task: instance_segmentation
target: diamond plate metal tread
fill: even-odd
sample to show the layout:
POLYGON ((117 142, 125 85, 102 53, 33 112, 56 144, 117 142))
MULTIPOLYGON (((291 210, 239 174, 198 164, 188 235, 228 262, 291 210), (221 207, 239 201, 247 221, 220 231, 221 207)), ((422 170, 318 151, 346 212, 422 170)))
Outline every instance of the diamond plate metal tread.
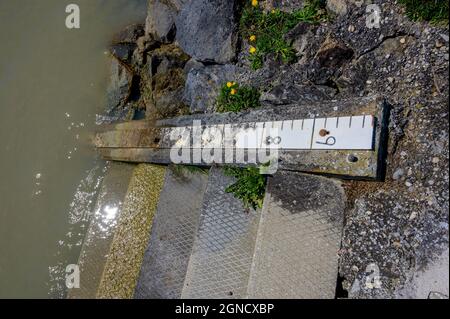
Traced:
POLYGON ((333 180, 317 176, 291 172, 279 172, 269 179, 258 234, 248 291, 248 298, 304 298, 309 299, 334 298, 336 285, 338 266, 338 251, 340 247, 344 213, 345 195, 341 186, 333 180))
POLYGON ((101 278, 117 225, 117 221, 122 211, 122 206, 135 165, 119 163, 111 163, 103 180, 96 204, 83 245, 78 262, 80 269, 80 288, 69 290, 67 298, 72 299, 91 299, 96 297, 101 278), (115 216, 111 217, 111 211, 115 211, 115 216))
POLYGON ((164 185, 160 197, 152 229, 151 236, 144 257, 137 285, 134 294, 134 298, 141 299, 171 299, 180 298, 195 237, 197 231, 203 197, 206 187, 208 178, 207 174, 168 170, 166 174, 164 185))
POLYGON ((244 208, 241 201, 237 199, 231 194, 225 193, 225 188, 234 182, 234 178, 224 176, 221 169, 213 167, 210 172, 207 189, 204 197, 198 230, 189 263, 184 286, 182 293, 182 298, 243 298, 246 294, 251 265, 254 249, 260 212, 251 211, 247 212, 244 208))

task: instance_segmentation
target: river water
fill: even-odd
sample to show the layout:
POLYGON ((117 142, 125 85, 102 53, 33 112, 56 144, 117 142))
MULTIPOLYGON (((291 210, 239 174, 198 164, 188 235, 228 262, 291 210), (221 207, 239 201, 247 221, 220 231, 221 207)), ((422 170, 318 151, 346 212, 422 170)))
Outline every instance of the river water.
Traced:
POLYGON ((90 144, 90 137, 95 127, 95 118, 105 105, 105 94, 109 69, 109 59, 105 52, 112 35, 129 24, 144 21, 146 12, 146 0, 0 0, 0 298, 42 298, 62 296, 62 287, 57 284, 62 271, 67 263, 76 263, 80 250, 86 227, 106 165, 98 159, 90 144), (73 2, 80 7, 81 22, 80 29, 67 29, 65 25, 66 16, 65 7, 73 2))

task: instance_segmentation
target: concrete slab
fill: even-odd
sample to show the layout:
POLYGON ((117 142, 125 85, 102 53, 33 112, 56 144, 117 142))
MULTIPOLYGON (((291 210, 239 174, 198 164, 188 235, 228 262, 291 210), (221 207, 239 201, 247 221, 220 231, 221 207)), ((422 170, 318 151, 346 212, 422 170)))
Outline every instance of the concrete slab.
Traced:
POLYGON ((424 269, 415 271, 413 276, 397 294, 397 298, 406 299, 449 299, 449 249, 447 248, 435 261, 431 263, 424 269))
POLYGON ((338 252, 340 245, 344 214, 345 200, 345 194, 339 183, 323 177, 283 171, 269 178, 258 233, 257 240, 248 291, 248 298, 305 298, 309 299, 326 298, 334 298, 338 271, 338 252))
POLYGON ((153 225, 150 239, 144 257, 134 296, 138 299, 173 299, 180 298, 193 245, 198 226, 202 202, 209 175, 200 173, 191 173, 187 170, 173 171, 169 169, 166 174, 165 179, 153 225))

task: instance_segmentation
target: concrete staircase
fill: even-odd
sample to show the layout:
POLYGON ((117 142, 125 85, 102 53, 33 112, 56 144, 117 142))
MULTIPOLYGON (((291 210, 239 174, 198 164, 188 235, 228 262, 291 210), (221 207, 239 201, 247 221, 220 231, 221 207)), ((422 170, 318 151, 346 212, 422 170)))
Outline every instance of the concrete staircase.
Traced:
POLYGON ((261 211, 249 211, 232 195, 225 192, 225 188, 233 182, 233 178, 224 176, 220 168, 212 168, 208 178, 191 174, 182 181, 171 173, 166 175, 165 185, 162 191, 150 239, 145 254, 134 296, 136 298, 334 298, 338 267, 337 263, 342 229, 345 198, 343 191, 338 182, 322 177, 291 172, 280 172, 269 178, 264 206, 261 211))
POLYGON ((224 176, 220 168, 212 167, 208 174, 186 170, 176 171, 160 166, 144 164, 138 166, 115 164, 105 180, 96 211, 80 257, 81 288, 69 291, 69 298, 318 298, 334 298, 338 267, 338 254, 343 224, 345 196, 339 182, 328 178, 294 172, 280 171, 268 179, 263 209, 256 211, 245 209, 241 201, 225 191, 226 187, 234 182, 233 178, 224 176), (115 216, 111 216, 111 203, 108 199, 109 194, 115 194, 116 208, 115 216), (108 231, 104 232, 105 222, 109 223, 108 231), (118 182, 117 177, 121 177, 123 182, 118 182))

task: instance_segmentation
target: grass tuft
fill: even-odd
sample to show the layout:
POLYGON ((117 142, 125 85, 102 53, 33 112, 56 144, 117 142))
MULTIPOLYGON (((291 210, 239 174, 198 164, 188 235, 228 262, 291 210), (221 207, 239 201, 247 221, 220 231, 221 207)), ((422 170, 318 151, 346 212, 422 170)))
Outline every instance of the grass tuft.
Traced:
POLYGON ((256 88, 241 86, 233 82, 228 82, 221 87, 219 95, 217 101, 217 112, 238 112, 246 109, 260 107, 260 100, 259 102, 260 94, 256 88))
POLYGON ((208 174, 208 170, 207 168, 190 165, 184 165, 178 164, 176 165, 170 165, 169 167, 176 176, 181 177, 185 177, 189 174, 187 173, 194 174, 198 173, 201 174, 208 174))
POLYGON ((268 13, 264 13, 259 6, 255 7, 250 4, 244 7, 240 22, 240 32, 242 37, 250 42, 250 57, 251 65, 254 70, 263 67, 264 57, 269 54, 273 54, 276 59, 280 59, 285 63, 293 63, 296 59, 296 52, 289 43, 287 43, 283 36, 300 22, 317 23, 325 19, 324 1, 320 0, 308 1, 304 8, 288 13, 275 9, 268 13))
POLYGON ((449 20, 449 0, 399 0, 399 3, 405 6, 406 11, 406 15, 413 21, 428 21, 433 24, 448 24, 449 20))
POLYGON ((226 188, 226 192, 231 193, 237 198, 243 201, 245 208, 254 208, 252 209, 262 208, 264 198, 266 183, 266 179, 265 175, 261 175, 258 167, 249 166, 244 168, 232 167, 224 167, 224 174, 227 176, 232 176, 238 179, 236 182, 226 188))

